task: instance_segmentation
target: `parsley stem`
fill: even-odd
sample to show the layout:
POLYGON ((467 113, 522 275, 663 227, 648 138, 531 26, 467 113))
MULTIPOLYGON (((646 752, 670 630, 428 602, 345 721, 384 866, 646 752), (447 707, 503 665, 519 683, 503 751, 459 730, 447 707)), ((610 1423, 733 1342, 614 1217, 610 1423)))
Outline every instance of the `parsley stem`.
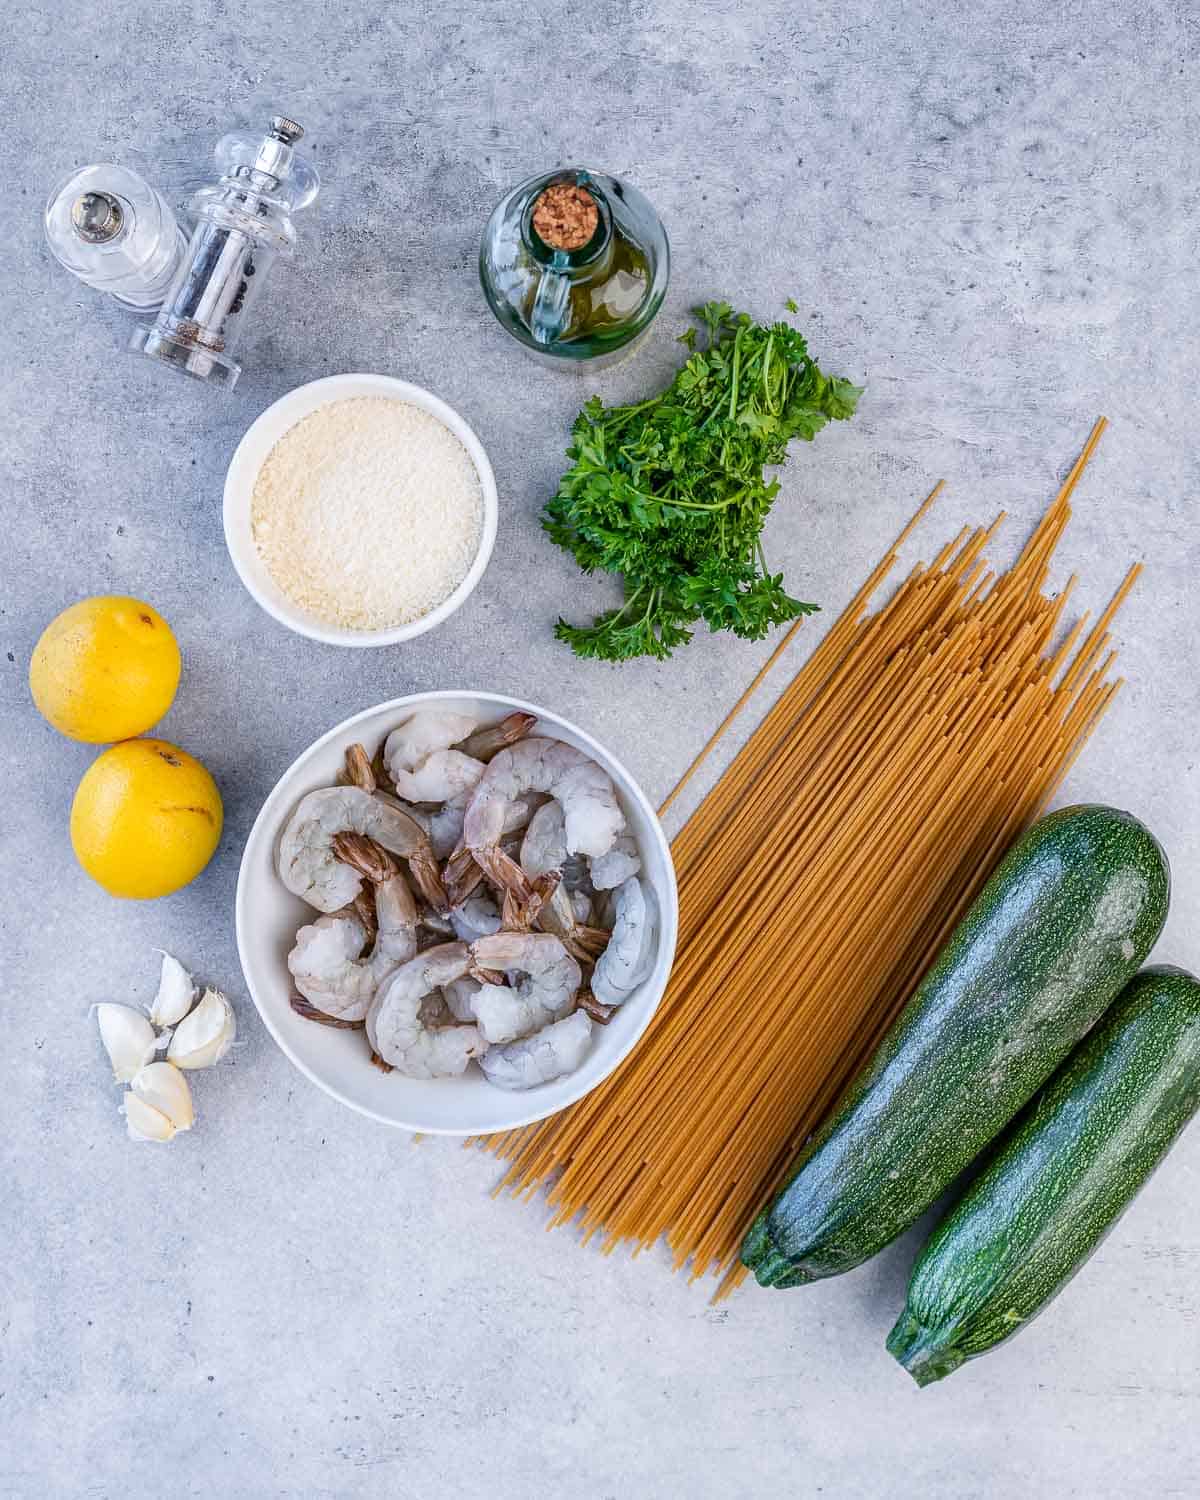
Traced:
POLYGON ((611 626, 624 616, 645 590, 649 586, 643 583, 636 588, 628 597, 622 607, 611 616, 607 623, 611 626))
POLYGON ((737 408, 742 329, 740 326, 735 335, 732 368, 732 380, 729 410, 728 414, 730 421, 735 417, 737 408))

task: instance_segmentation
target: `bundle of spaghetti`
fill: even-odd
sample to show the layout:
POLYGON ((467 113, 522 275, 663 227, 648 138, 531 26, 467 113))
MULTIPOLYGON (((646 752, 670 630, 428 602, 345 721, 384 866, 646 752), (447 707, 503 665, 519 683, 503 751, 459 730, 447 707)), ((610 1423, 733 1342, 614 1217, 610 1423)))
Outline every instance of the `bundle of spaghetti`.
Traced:
POLYGON ((1135 566, 1087 637, 1081 617, 1055 646, 1074 578, 1055 599, 1046 593, 1052 556, 1070 515, 1069 497, 1103 429, 1102 419, 1069 477, 1009 572, 989 573, 982 552, 998 526, 965 530, 926 566, 919 565, 874 614, 868 606, 930 502, 931 495, 682 830, 673 846, 680 888, 680 939, 668 991, 641 1043, 611 1078, 566 1113, 484 1143, 511 1163, 501 1185, 526 1195, 547 1184, 553 1224, 578 1221, 585 1240, 602 1235, 606 1252, 627 1241, 638 1251, 665 1236, 677 1268, 723 1273, 721 1295, 742 1278, 736 1255, 746 1228, 786 1177, 800 1149, 870 1054, 1013 839, 1044 808, 1116 691, 1108 627, 1139 572, 1135 566))

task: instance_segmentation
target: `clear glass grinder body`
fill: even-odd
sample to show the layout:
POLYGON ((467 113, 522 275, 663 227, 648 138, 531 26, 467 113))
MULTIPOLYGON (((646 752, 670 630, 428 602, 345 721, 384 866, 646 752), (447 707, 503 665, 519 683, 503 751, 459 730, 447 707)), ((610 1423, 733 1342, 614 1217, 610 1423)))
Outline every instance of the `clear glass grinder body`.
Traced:
POLYGON ((134 171, 111 163, 96 163, 75 171, 50 194, 43 219, 48 246, 60 264, 85 284, 108 293, 127 306, 142 311, 160 306, 186 250, 187 240, 163 197, 134 171))
POLYGON ((214 151, 220 181, 200 189, 190 201, 197 222, 185 255, 154 323, 134 332, 132 347, 193 377, 234 386, 242 368, 233 353, 248 321, 249 313, 277 256, 292 254, 296 237, 291 215, 313 203, 320 185, 316 169, 294 149, 304 130, 294 122, 277 115, 265 135, 236 132, 221 138, 214 151))

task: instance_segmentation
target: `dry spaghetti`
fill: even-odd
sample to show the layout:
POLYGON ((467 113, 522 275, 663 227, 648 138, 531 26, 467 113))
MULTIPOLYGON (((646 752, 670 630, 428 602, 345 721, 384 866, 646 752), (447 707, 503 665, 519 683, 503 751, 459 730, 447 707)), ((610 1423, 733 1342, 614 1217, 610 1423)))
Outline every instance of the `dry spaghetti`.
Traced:
POLYGON ((1070 515, 1069 497, 1104 427, 1102 418, 1062 489, 1008 573, 988 573, 981 552, 997 527, 965 530, 926 566, 918 566, 883 607, 869 615, 868 604, 896 562, 898 549, 930 506, 931 495, 679 835, 673 847, 681 891, 679 947, 669 989, 641 1045, 609 1081, 563 1115, 485 1142, 511 1163, 502 1185, 529 1194, 548 1181, 554 1224, 579 1220, 585 1237, 644 1248, 665 1235, 677 1268, 690 1261, 693 1276, 723 1271, 726 1291, 744 1274, 735 1257, 747 1225, 785 1177, 798 1151, 872 1050, 1013 838, 1045 805, 1116 691, 1107 629, 1139 570, 1134 568, 1086 639, 1082 618, 1054 645, 1074 578, 1055 599, 1045 594, 1051 557, 1070 515))

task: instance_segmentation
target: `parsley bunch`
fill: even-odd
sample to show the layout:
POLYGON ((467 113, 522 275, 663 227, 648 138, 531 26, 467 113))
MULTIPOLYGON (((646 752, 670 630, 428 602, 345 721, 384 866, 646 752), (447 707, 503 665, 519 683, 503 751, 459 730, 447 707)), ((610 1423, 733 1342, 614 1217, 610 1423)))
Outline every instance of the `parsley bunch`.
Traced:
POLYGON ((727 629, 746 639, 761 639, 771 627, 817 609, 785 593, 782 575, 769 572, 759 536, 780 485, 764 477, 764 467, 784 463, 791 438, 811 439, 830 420, 851 417, 862 390, 845 379, 824 375, 810 356, 803 336, 786 321, 763 327, 725 303, 710 303, 696 311, 704 336, 692 328, 680 338, 691 354, 666 391, 637 405, 606 408, 598 397, 589 401, 574 424, 569 468, 541 520, 552 540, 571 552, 585 572, 603 570, 623 575, 625 602, 580 628, 560 619, 555 634, 581 656, 616 661, 647 655, 663 659, 692 638, 691 626, 703 619, 713 631, 727 629))

